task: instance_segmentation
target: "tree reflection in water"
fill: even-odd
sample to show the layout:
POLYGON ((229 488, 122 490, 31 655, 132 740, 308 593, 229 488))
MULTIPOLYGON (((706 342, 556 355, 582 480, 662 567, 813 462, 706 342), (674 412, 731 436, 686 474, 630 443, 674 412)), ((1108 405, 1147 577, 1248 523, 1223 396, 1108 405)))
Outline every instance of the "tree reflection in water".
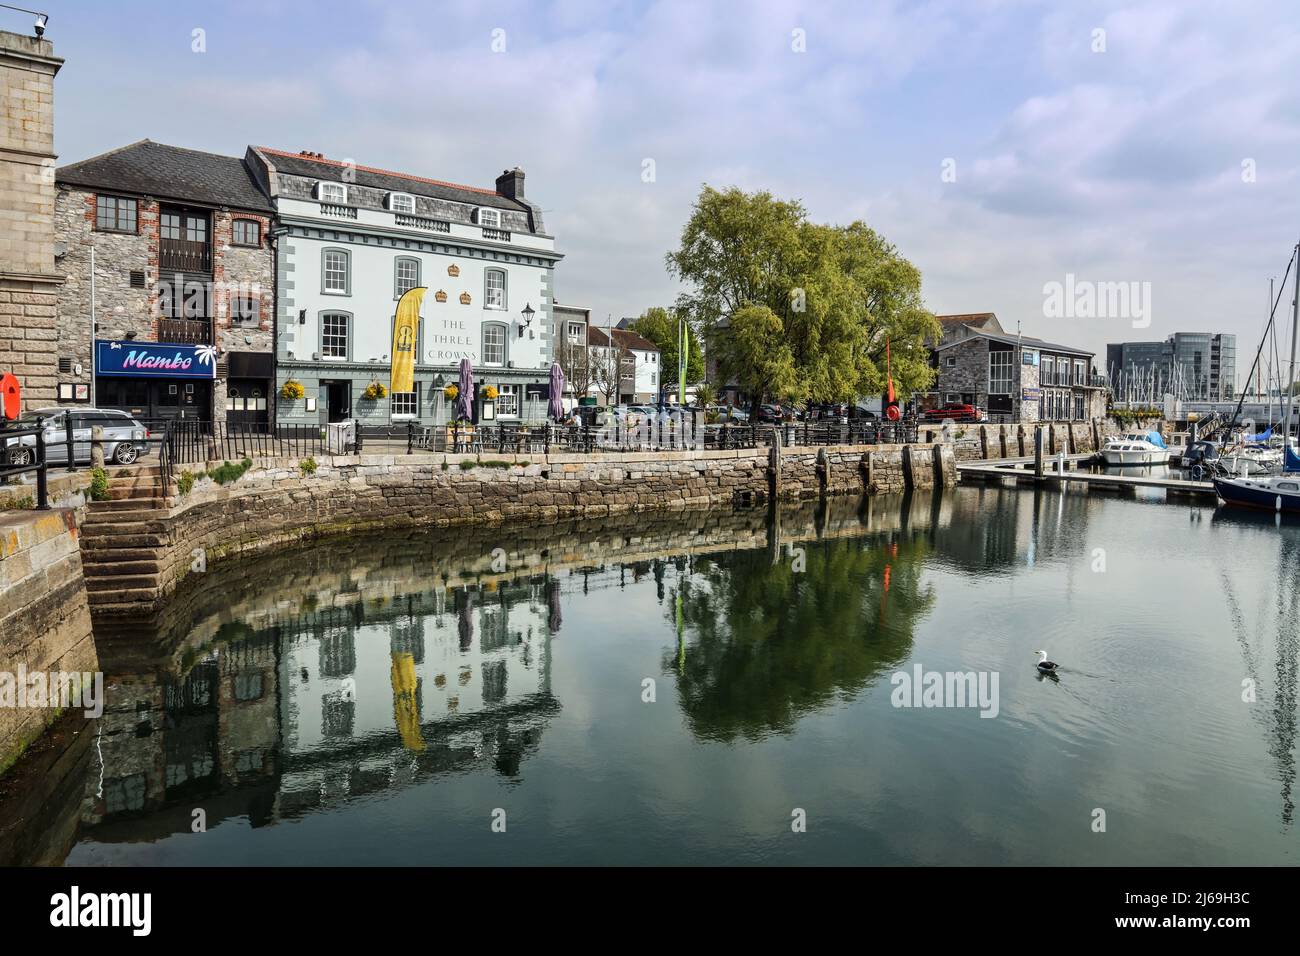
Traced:
POLYGON ((795 552, 773 562, 769 551, 746 551, 696 559, 676 587, 681 600, 668 602, 670 617, 681 617, 682 645, 665 656, 664 668, 676 672, 681 706, 696 737, 709 740, 758 739, 773 733, 791 733, 800 717, 831 702, 838 695, 849 697, 902 662, 910 653, 915 625, 934 603, 933 590, 921 583, 922 566, 931 546, 923 538, 901 537, 882 544, 878 540, 844 539, 803 544, 806 567, 796 571, 795 552))

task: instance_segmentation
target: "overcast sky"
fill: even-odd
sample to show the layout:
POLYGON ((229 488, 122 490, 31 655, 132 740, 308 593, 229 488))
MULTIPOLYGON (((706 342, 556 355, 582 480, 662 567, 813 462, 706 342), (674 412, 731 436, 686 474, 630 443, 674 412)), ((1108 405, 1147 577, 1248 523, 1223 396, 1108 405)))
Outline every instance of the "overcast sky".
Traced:
MULTIPOLYGON (((67 62, 56 85, 56 147, 64 164, 140 139, 238 155, 250 142, 488 187, 503 168, 519 164, 565 259, 557 266, 556 298, 617 318, 671 302, 678 290, 663 268, 701 184, 759 189, 802 200, 815 220, 839 223, 862 217, 922 270, 926 303, 936 312, 995 311, 1007 329, 1103 351, 1106 341, 1160 338, 1177 329, 1241 334, 1240 377, 1264 325, 1269 276, 1280 277, 1300 230, 1300 9, 1295 0, 1127 3, 1008 0, 914 3, 425 2, 66 2, 43 0, 51 16, 47 35, 67 62), (1086 318, 1048 315, 1044 285, 1077 281, 1150 283, 1149 315, 1086 318)), ((4 28, 26 30, 24 16, 4 12, 4 28)))

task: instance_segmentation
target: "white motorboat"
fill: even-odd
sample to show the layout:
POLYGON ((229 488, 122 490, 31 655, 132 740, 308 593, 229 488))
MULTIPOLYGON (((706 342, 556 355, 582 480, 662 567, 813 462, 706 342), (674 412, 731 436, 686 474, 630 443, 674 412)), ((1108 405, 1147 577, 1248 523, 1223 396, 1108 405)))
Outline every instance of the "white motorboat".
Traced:
POLYGON ((1145 432, 1109 437, 1103 447, 1101 454, 1106 464, 1113 466, 1131 466, 1164 465, 1169 463, 1170 452, 1158 431, 1145 432))

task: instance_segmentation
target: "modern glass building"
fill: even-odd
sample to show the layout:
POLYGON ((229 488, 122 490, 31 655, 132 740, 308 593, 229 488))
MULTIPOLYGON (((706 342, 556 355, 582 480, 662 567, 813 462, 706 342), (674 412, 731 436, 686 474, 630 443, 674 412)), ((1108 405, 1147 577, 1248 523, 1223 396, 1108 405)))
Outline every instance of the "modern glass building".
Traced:
POLYGON ((1236 397, 1236 335, 1203 333, 1174 333, 1162 342, 1133 342, 1107 344, 1107 370, 1116 398, 1122 401, 1160 401, 1166 393, 1188 400, 1224 401, 1236 397))

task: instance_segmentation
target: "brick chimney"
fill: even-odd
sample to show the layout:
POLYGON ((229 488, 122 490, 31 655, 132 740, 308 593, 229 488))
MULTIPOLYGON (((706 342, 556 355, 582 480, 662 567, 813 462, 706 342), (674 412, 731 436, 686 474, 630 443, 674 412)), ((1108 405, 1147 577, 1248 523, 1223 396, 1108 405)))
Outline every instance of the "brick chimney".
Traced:
POLYGON ((504 171, 495 181, 496 191, 499 195, 509 198, 522 201, 525 195, 524 190, 524 171, 518 167, 504 171))

